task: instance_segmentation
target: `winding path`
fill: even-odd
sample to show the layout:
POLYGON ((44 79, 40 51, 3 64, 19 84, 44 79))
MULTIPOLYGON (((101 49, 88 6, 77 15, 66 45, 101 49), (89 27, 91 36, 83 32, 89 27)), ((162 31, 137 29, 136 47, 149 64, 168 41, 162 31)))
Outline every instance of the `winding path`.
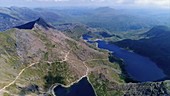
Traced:
MULTIPOLYGON (((15 83, 19 78, 25 70, 39 63, 40 62, 34 62, 36 63, 32 63, 28 66, 22 69, 19 73, 14 80, 7 85, 5 86, 1 89, 0 90, 1 93, 2 91, 5 92, 10 93, 5 90, 5 89, 15 83)), ((66 54, 63 60, 62 61, 58 61, 61 63, 67 61, 68 56, 70 53, 72 49, 70 49, 66 54)), ((48 61, 44 61, 50 64, 53 62, 48 61)))
POLYGON ((0 92, 3 91, 5 91, 5 89, 15 83, 16 81, 26 69, 31 67, 40 62, 34 62, 36 63, 32 63, 28 66, 21 70, 14 80, 7 85, 5 86, 1 89, 0 88, 0 92))

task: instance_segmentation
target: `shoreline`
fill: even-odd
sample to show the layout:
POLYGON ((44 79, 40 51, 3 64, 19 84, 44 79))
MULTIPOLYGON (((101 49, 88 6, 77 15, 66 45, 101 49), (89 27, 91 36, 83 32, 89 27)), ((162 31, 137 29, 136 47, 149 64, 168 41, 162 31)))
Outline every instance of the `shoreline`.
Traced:
POLYGON ((97 94, 95 90, 95 89, 90 81, 88 76, 82 76, 82 77, 74 82, 72 82, 72 83, 68 85, 64 85, 59 83, 52 85, 52 87, 50 89, 53 96, 56 96, 54 90, 57 86, 61 86, 65 88, 68 88, 74 85, 75 84, 76 84, 82 80, 83 78, 87 78, 87 80, 90 84, 91 85, 93 90, 95 94, 95 96, 97 96, 97 94))
MULTIPOLYGON (((132 78, 127 71, 125 69, 126 64, 125 64, 124 60, 121 59, 122 63, 120 65, 122 73, 121 75, 124 79, 126 83, 139 83, 139 81, 138 81, 134 79, 133 80, 133 76, 132 78)), ((105 49, 99 48, 99 43, 98 45, 97 41, 102 41, 102 39, 95 39, 96 41, 95 42, 95 46, 100 49, 108 52, 109 53, 113 54, 115 52, 110 51, 107 49, 105 49)), ((84 40, 86 42, 89 40, 84 40)), ((134 52, 133 51, 133 53, 134 53, 134 52)))
POLYGON ((61 86, 65 88, 68 88, 79 82, 84 78, 87 78, 87 80, 90 84, 91 85, 93 90, 95 94, 95 96, 97 96, 97 94, 95 90, 95 89, 90 81, 88 76, 89 74, 89 69, 85 63, 87 61, 83 61, 83 63, 87 70, 86 71, 85 75, 84 75, 80 78, 77 80, 73 82, 68 85, 64 85, 60 83, 57 83, 51 86, 53 88, 50 88, 50 90, 53 96, 56 96, 54 90, 56 87, 60 85, 61 86))

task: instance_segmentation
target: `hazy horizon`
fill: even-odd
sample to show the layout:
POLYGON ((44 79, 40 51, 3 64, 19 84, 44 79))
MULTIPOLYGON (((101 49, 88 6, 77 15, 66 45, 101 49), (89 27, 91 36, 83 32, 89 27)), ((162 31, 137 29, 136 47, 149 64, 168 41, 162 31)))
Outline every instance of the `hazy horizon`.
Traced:
POLYGON ((101 7, 105 6, 112 7, 129 8, 166 8, 170 9, 170 0, 15 0, 15 2, 12 0, 0 0, 0 7, 9 7, 13 6, 20 7, 101 7))

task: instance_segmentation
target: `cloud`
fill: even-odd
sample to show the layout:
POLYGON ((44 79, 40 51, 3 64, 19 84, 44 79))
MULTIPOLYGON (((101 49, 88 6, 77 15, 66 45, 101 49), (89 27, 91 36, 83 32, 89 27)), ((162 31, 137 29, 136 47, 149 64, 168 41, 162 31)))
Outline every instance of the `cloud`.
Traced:
POLYGON ((170 0, 134 0, 134 4, 143 5, 151 5, 164 6, 170 6, 170 0))
POLYGON ((110 2, 107 4, 115 4, 116 6, 116 4, 128 6, 133 6, 144 7, 148 6, 146 7, 166 7, 170 8, 170 0, 106 0, 110 2))

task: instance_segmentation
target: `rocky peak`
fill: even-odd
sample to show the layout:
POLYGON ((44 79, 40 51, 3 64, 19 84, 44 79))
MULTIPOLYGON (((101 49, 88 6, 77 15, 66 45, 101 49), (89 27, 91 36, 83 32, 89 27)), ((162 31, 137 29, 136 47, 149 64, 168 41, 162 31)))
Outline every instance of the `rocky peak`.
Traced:
POLYGON ((51 28, 55 29, 54 28, 54 27, 48 24, 44 19, 40 18, 37 19, 37 20, 30 22, 27 23, 19 26, 14 27, 20 29, 33 29, 35 26, 36 25, 40 26, 46 29, 51 28))

